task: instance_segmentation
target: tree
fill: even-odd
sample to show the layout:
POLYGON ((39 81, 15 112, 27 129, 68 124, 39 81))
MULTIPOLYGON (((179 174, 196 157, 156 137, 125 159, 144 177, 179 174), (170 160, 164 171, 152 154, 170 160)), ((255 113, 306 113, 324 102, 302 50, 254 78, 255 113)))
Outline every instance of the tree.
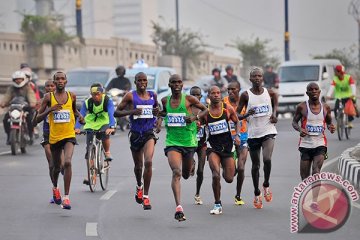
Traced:
POLYGON ((249 41, 238 39, 234 41, 235 45, 234 46, 241 54, 243 63, 243 67, 246 71, 252 66, 257 66, 262 67, 267 64, 271 64, 275 69, 280 63, 279 58, 272 55, 274 50, 269 48, 268 45, 271 42, 268 39, 262 40, 257 37, 255 40, 251 40, 249 41))
POLYGON ((357 63, 356 56, 354 56, 354 53, 356 50, 355 46, 352 47, 340 49, 334 49, 330 51, 330 52, 323 55, 316 55, 312 56, 314 60, 315 59, 338 59, 346 69, 350 69, 355 68, 357 67, 357 63))
POLYGON ((152 22, 153 26, 152 25, 153 30, 152 39, 155 44, 160 48, 162 54, 167 55, 175 55, 181 57, 182 67, 182 76, 185 80, 187 76, 187 71, 190 65, 197 63, 200 55, 204 52, 203 48, 206 46, 203 41, 202 37, 199 33, 188 30, 181 30, 178 32, 173 28, 163 28, 159 23, 152 22))
POLYGON ((44 44, 50 44, 52 48, 53 68, 56 69, 58 68, 57 63, 57 47, 63 47, 65 43, 73 38, 67 34, 59 24, 59 22, 56 18, 49 16, 43 16, 29 15, 23 14, 24 18, 21 25, 21 30, 24 34, 29 49, 38 47, 44 44))

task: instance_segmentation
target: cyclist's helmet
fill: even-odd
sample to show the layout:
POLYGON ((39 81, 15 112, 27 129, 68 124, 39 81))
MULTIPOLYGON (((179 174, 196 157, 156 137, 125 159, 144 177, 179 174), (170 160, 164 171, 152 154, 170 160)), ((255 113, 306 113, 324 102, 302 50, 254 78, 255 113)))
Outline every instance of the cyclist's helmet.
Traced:
POLYGON ((17 88, 20 88, 24 86, 28 83, 28 80, 24 72, 19 70, 19 71, 14 72, 12 75, 13 86, 17 88), (17 79, 22 79, 24 80, 19 83, 15 81, 17 79))
POLYGON ((126 72, 126 70, 124 66, 120 65, 115 68, 115 72, 116 72, 118 76, 124 76, 126 72))

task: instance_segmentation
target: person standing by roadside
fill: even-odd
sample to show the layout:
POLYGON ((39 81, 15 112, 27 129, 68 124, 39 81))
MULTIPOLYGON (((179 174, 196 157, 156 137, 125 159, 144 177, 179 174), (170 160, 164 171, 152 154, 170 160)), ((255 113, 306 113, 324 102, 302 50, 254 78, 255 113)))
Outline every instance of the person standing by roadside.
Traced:
POLYGON ((210 214, 217 215, 222 213, 222 205, 220 197, 221 193, 221 186, 220 181, 221 177, 220 168, 223 167, 223 177, 226 182, 230 184, 233 180, 235 171, 235 163, 232 152, 233 146, 233 140, 228 122, 231 120, 235 125, 235 145, 240 145, 239 130, 239 121, 235 111, 230 105, 223 103, 220 90, 216 85, 210 88, 209 96, 210 102, 208 109, 198 115, 199 120, 206 123, 209 131, 208 143, 210 145, 207 150, 209 165, 212 172, 212 185, 215 201, 214 207, 210 210, 210 214))
POLYGON ((223 97, 224 96, 225 96, 227 92, 227 87, 228 83, 226 79, 221 76, 221 72, 220 68, 217 68, 217 67, 213 69, 212 72, 213 77, 209 83, 210 87, 212 86, 216 86, 219 87, 223 97))
MULTIPOLYGON (((310 176, 310 171, 312 175, 320 172, 324 161, 327 157, 327 140, 325 134, 325 125, 331 133, 335 133, 335 126, 332 124, 331 111, 330 107, 326 103, 321 103, 319 99, 321 91, 317 83, 312 82, 307 85, 306 95, 307 94, 309 98, 307 101, 300 103, 297 107, 292 123, 293 128, 300 133, 299 149, 300 153, 300 175, 302 180, 303 180, 310 176), (298 124, 300 120, 301 125, 298 124)), ((318 194, 316 191, 313 195, 314 202, 310 206, 313 210, 318 211, 318 206, 316 200, 318 194)))
MULTIPOLYGON (((79 118, 80 123, 84 121, 84 119, 76 108, 76 95, 65 90, 67 81, 67 77, 65 73, 61 71, 59 71, 54 74, 53 78, 56 88, 54 92, 51 92, 45 95, 40 108, 38 117, 49 115, 49 130, 50 128, 49 140, 52 157, 54 162, 53 175, 54 184, 53 191, 53 197, 56 204, 61 205, 62 208, 70 210, 71 208, 69 197, 71 179, 72 177, 72 166, 71 162, 74 149, 76 142, 74 127, 75 127, 75 117, 79 118), (65 195, 62 200, 58 184, 58 179, 60 170, 62 154, 64 154, 64 191, 65 195)), ((38 122, 41 119, 37 119, 38 122)))
POLYGON ((193 158, 194 152, 197 146, 197 138, 196 140, 197 127, 194 121, 198 118, 190 113, 192 113, 191 107, 194 106, 204 111, 206 107, 200 103, 198 99, 193 96, 182 94, 183 82, 180 76, 176 74, 170 76, 168 85, 171 89, 171 95, 165 97, 161 100, 163 108, 161 115, 157 122, 157 128, 160 128, 162 121, 162 117, 165 117, 165 124, 167 132, 165 142, 166 146, 164 150, 168 160, 172 173, 172 178, 171 185, 176 205, 175 220, 182 221, 186 220, 181 203, 180 182, 181 176, 185 179, 189 178, 191 169, 193 164, 193 158))
POLYGON ((256 67, 250 71, 250 80, 253 86, 248 90, 241 94, 239 105, 236 112, 240 113, 245 106, 247 112, 243 115, 239 115, 239 119, 247 118, 248 124, 248 142, 250 155, 252 163, 252 168, 251 170, 255 197, 253 203, 255 208, 259 209, 263 208, 261 192, 259 188, 260 151, 262 150, 264 168, 264 181, 263 183, 264 197, 267 202, 272 202, 272 194, 270 187, 271 159, 277 132, 275 125, 277 121, 276 115, 277 107, 277 100, 276 93, 269 89, 263 88, 263 69, 256 67))
POLYGON ((234 69, 233 69, 232 65, 227 65, 225 69, 226 73, 227 74, 223 77, 227 80, 228 83, 234 82, 238 82, 238 79, 236 75, 234 74, 233 73, 234 69))
MULTIPOLYGON (((115 117, 122 117, 130 115, 130 128, 129 137, 130 147, 134 163, 134 172, 137 183, 135 197, 136 202, 143 205, 143 210, 149 210, 152 208, 149 196, 149 191, 152 175, 152 164, 155 146, 157 138, 154 133, 154 130, 156 122, 156 117, 159 112, 156 93, 146 90, 148 81, 146 73, 140 72, 135 75, 135 80, 136 90, 127 93, 115 111, 115 117)), ((156 128, 156 132, 160 132, 160 128, 156 128)))
MULTIPOLYGON (((247 158, 248 150, 248 146, 247 141, 248 137, 247 128, 247 124, 246 119, 240 120, 240 145, 235 145, 235 149, 238 160, 237 163, 237 182, 235 200, 235 205, 241 205, 245 204, 241 197, 241 192, 243 183, 245 176, 245 163, 247 158)), ((231 106, 236 110, 238 106, 240 98, 239 94, 240 92, 240 84, 237 82, 231 82, 228 86, 228 96, 224 98, 224 103, 225 103, 231 106)), ((234 140, 236 136, 236 131, 234 122, 230 121, 231 133, 234 140)), ((244 107, 239 114, 245 114, 246 109, 244 107)))

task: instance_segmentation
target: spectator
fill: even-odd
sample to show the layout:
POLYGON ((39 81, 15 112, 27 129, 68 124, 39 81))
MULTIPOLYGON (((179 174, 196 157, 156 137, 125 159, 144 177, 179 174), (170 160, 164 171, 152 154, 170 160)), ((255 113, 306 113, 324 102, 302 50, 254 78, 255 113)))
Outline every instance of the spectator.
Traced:
POLYGON ((233 82, 238 82, 238 80, 237 76, 233 74, 234 69, 233 69, 232 65, 227 65, 225 69, 226 73, 226 75, 224 76, 228 83, 233 82))

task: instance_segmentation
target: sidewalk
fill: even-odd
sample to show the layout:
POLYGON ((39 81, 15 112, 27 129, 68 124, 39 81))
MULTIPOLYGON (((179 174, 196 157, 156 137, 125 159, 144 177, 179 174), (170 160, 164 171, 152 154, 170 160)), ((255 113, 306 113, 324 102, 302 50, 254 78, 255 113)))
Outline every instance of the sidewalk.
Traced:
POLYGON ((353 186, 359 190, 360 190, 360 142, 359 144, 355 146, 344 151, 339 158, 338 164, 338 168, 339 172, 343 178, 349 180, 353 186))

